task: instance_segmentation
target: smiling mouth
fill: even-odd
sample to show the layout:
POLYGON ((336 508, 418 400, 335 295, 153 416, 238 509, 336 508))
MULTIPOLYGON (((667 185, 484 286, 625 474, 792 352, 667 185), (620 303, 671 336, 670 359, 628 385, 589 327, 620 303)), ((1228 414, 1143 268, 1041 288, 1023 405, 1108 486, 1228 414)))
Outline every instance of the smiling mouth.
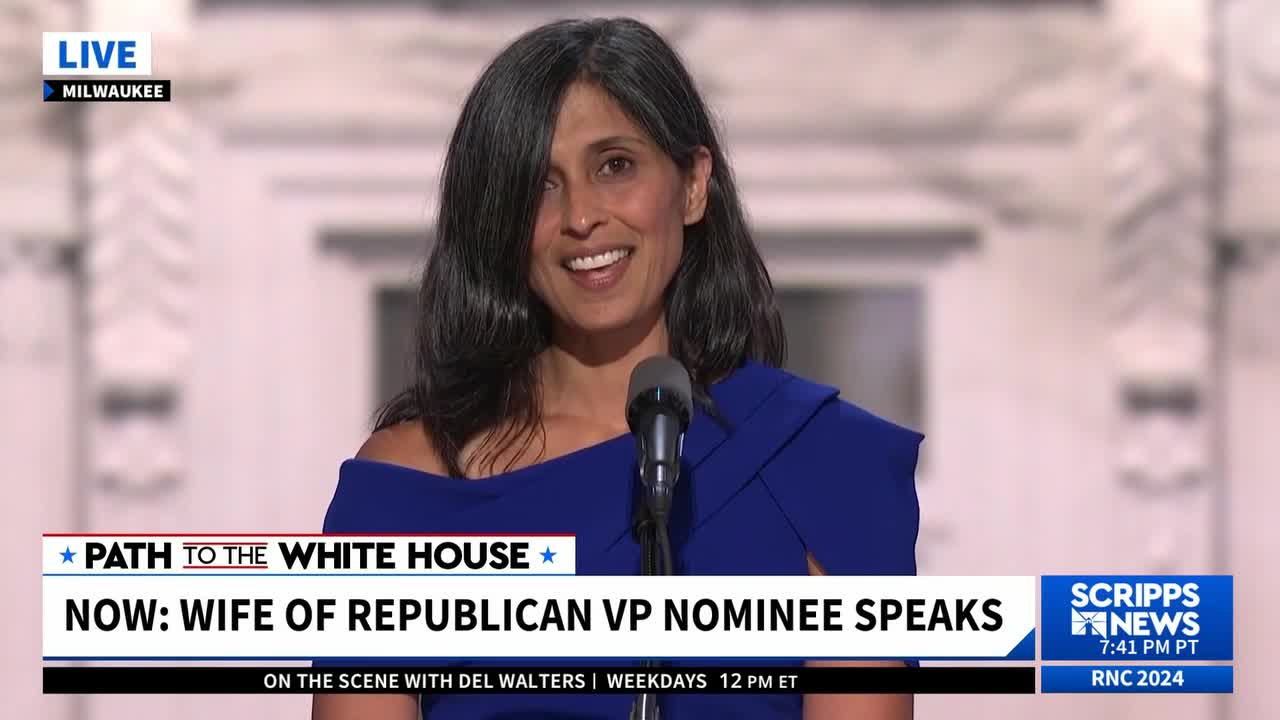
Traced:
POLYGON ((589 256, 572 258, 562 262, 563 267, 573 272, 583 272, 603 269, 611 266, 630 256, 634 250, 630 248, 619 248, 589 256))

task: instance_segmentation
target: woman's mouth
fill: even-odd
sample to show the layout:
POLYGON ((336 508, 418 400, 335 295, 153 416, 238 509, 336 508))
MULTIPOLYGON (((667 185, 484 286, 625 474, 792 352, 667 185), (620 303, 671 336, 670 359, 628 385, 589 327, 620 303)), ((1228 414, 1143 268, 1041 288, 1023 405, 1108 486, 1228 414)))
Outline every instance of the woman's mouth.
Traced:
POLYGON ((573 258, 564 262, 565 267, 574 272, 598 270, 614 264, 630 255, 632 251, 628 248, 621 248, 603 252, 595 255, 573 258))
POLYGON ((563 262, 563 266, 574 280, 585 289, 596 291, 608 289, 617 284, 627 268, 633 252, 632 248, 617 248, 592 255, 572 258, 563 262))

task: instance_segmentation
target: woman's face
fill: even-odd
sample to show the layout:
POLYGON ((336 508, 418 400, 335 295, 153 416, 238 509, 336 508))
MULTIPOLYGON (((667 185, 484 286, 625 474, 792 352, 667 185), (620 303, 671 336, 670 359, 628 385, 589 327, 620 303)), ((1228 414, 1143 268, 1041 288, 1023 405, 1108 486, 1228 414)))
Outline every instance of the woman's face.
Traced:
POLYGON ((605 92, 588 83, 576 83, 568 89, 559 112, 550 151, 550 169, 545 181, 533 234, 530 275, 531 288, 552 312, 557 333, 581 334, 633 328, 642 332, 662 318, 664 294, 682 255, 684 226, 700 220, 704 210, 711 155, 700 147, 691 170, 684 174, 605 92))

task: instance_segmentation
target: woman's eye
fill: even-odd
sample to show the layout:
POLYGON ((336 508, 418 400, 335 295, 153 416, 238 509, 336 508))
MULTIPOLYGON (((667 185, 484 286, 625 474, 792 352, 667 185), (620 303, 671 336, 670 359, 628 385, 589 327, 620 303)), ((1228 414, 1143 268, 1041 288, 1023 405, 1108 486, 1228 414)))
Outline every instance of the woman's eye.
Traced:
POLYGON ((601 173, 608 175, 616 175, 628 171, 632 166, 632 161, 628 158, 619 156, 610 159, 605 162, 601 173))

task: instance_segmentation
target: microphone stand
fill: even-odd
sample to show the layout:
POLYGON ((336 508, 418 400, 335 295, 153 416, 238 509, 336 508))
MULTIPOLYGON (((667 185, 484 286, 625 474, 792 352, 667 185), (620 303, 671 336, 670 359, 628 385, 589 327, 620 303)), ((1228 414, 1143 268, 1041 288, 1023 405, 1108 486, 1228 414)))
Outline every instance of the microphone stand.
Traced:
MULTIPOLYGON (((671 493, 678 470, 667 467, 665 463, 652 463, 646 462, 641 464, 642 483, 645 493, 645 505, 637 509, 634 524, 634 530, 641 545, 642 564, 641 574, 646 576, 673 575, 674 567, 667 521, 671 503, 671 493)), ((657 694, 653 692, 643 692, 636 696, 628 720, 660 720, 661 716, 657 694)), ((643 660, 640 666, 645 669, 656 668, 660 664, 653 660, 643 660)))

